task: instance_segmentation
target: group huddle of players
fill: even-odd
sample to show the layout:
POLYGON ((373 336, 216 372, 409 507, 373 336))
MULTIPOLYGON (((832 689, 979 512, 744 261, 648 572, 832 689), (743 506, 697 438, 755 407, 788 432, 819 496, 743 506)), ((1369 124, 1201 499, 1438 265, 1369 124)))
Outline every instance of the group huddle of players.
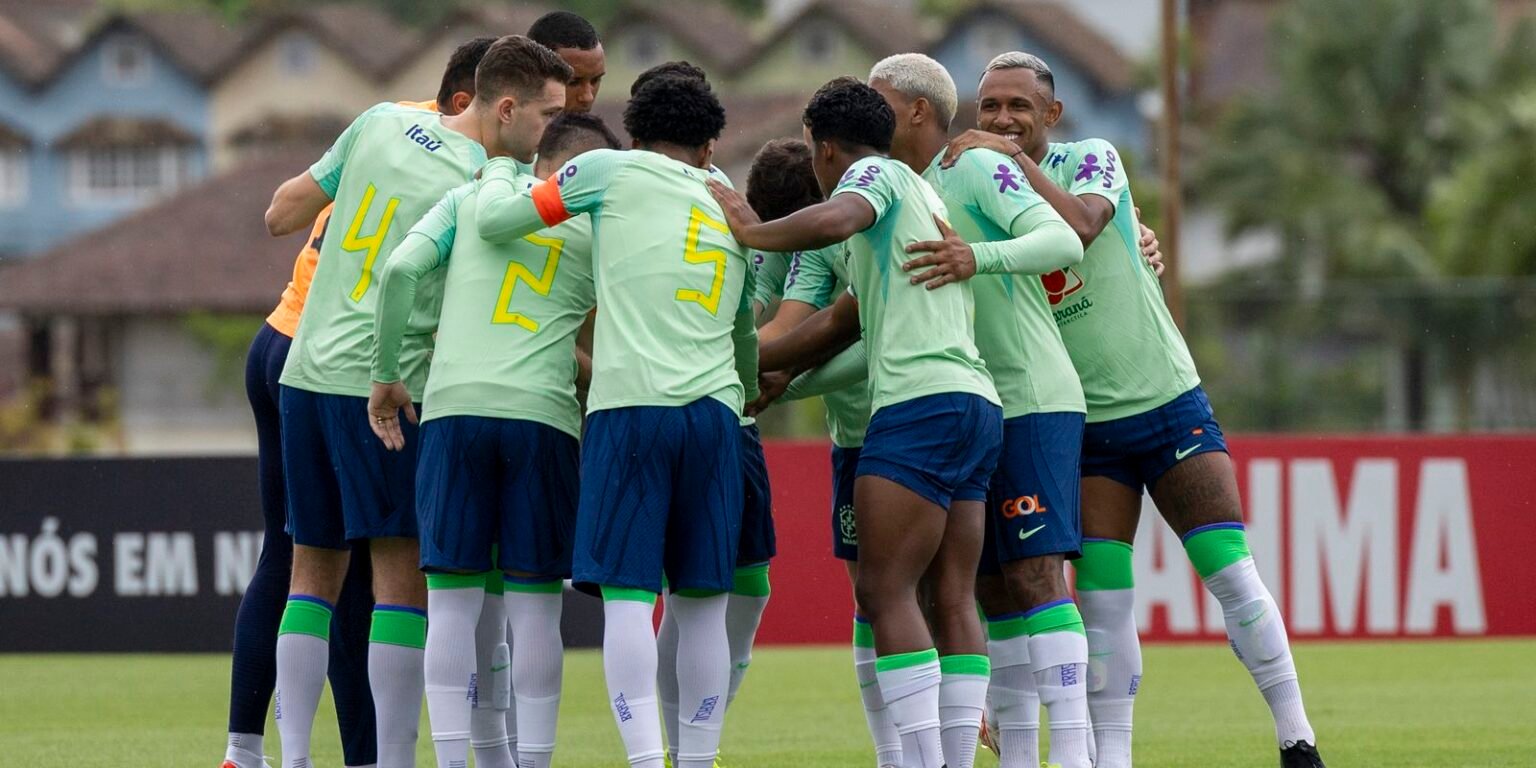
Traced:
POLYGON ((561 691, 563 582, 603 597, 603 657, 610 707, 632 767, 715 766, 723 721, 748 668, 775 552, 768 476, 753 416, 778 399, 823 396, 833 448, 832 545, 854 584, 854 665, 879 768, 970 768, 980 738, 1011 768, 1039 765, 1040 707, 1049 712, 1051 765, 1129 767, 1133 704, 1142 672, 1133 608, 1131 545, 1146 488, 1223 610, 1231 644, 1272 710, 1283 766, 1320 766, 1281 617, 1248 552, 1232 466, 1186 347, 1161 301, 1155 239, 1138 224, 1123 165, 1107 141, 1049 142, 1063 109, 1046 62, 1018 51, 996 56, 979 83, 977 128, 951 137, 959 100, 951 76, 931 57, 905 53, 819 87, 805 106, 803 138, 770 141, 753 160, 744 197, 710 160, 727 118, 701 69, 674 61, 641 74, 623 114, 629 150, 588 110, 602 81, 602 47, 584 19, 557 11, 522 36, 471 40, 455 52, 436 103, 377 105, 357 118, 318 162, 277 189, 265 220, 274 236, 314 227, 287 294, 253 344, 247 380, 260 431, 268 540, 237 625, 227 768, 262 766, 262 724, 273 685, 283 768, 309 768, 311 730, 327 675, 332 679, 347 766, 413 766, 423 695, 440 768, 550 767, 561 691), (659 595, 666 605, 659 634, 651 621, 659 595), (1074 560, 1076 598, 1066 582, 1065 560, 1074 560))

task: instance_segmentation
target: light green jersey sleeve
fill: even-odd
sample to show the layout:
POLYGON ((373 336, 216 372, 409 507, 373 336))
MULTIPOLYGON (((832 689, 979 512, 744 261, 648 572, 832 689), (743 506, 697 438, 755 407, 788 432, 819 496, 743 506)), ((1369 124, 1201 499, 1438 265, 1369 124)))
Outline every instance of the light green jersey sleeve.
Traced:
POLYGON ((335 199, 347 158, 356 139, 371 118, 383 108, 392 106, 388 103, 380 103, 362 113, 346 128, 322 157, 310 167, 309 173, 329 199, 335 199))
POLYGON ((754 279, 749 269, 747 278, 748 284, 742 292, 742 298, 733 324, 732 337, 736 370, 743 386, 745 403, 756 400, 759 394, 758 376, 759 368, 759 347, 756 329, 756 314, 753 308, 753 292, 751 283, 754 279))
POLYGON ((754 250, 750 252, 756 284, 752 296, 759 312, 764 312, 775 305, 782 299, 787 275, 793 268, 793 261, 798 257, 798 253, 789 254, 777 252, 767 252, 754 250))
POLYGON ((828 198, 847 193, 856 194, 868 201, 874 209, 876 224, 896 201, 896 188, 888 179, 889 173, 885 166, 894 161, 882 156, 869 156, 857 162, 849 168, 828 198))
POLYGON ((453 248, 460 204, 475 187, 471 182, 451 190, 420 220, 409 230, 401 244, 390 255, 382 271, 375 315, 374 349, 372 364, 372 379, 377 382, 388 383, 400 380, 400 356, 402 344, 416 299, 418 284, 422 277, 446 263, 453 248))
POLYGON ((795 253, 790 263, 789 273, 785 279, 783 298, 808 304, 819 310, 831 305, 840 293, 838 289, 840 282, 834 268, 834 260, 845 258, 845 244, 840 243, 824 248, 795 253))
POLYGON ((1074 145, 1077 163, 1066 191, 1074 195, 1094 194, 1104 197, 1113 205, 1118 204, 1127 186, 1128 182, 1117 152, 1110 143, 1102 139, 1089 139, 1074 145))
POLYGON ((1083 255, 1081 242, 1059 214, 1032 187, 1012 159, 992 150, 976 149, 963 153, 954 168, 940 171, 949 197, 1011 235, 1013 239, 972 244, 978 272, 986 274, 1042 274, 1081 262, 1083 255))
POLYGON ((561 168, 553 177, 524 192, 517 183, 518 165, 510 158, 495 158, 482 169, 476 213, 481 237, 490 242, 504 242, 522 237, 543 228, 555 226, 578 214, 591 212, 600 206, 612 177, 631 159, 628 154, 620 150, 598 149, 578 155, 561 168))
POLYGON ((822 365, 795 378, 784 393, 783 400, 794 400, 817 396, 824 396, 866 383, 868 376, 868 356, 864 342, 859 340, 822 365))

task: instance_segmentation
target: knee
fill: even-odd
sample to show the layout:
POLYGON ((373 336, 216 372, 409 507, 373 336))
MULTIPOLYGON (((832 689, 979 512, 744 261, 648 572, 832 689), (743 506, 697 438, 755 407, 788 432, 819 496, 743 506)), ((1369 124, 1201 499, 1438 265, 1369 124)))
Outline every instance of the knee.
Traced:
POLYGON ((1027 610, 1069 596, 1064 572, 1063 559, 1058 555, 1030 558, 1005 565, 1007 588, 1021 609, 1027 610))

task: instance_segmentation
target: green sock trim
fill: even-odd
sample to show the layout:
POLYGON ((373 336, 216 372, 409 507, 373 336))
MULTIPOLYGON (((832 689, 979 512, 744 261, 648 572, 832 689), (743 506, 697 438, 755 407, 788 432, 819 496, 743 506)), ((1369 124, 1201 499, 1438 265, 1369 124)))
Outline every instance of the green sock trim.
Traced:
POLYGON ((853 627, 853 646, 861 648, 873 648, 875 644, 873 629, 871 624, 855 620, 853 627))
POLYGON ((986 627, 989 640, 996 641, 1008 640, 1029 634, 1023 617, 1015 616, 1015 617, 998 621, 986 621, 986 627))
POLYGON ((426 581, 429 590, 476 589, 486 590, 489 579, 488 574, 483 572, 470 574, 433 572, 426 574, 426 581))
POLYGON ((714 597, 726 593, 720 590, 715 590, 690 588, 676 590, 673 594, 681 597, 698 599, 714 597))
POLYGON ((985 678, 990 677, 991 668, 989 658, 985 655, 958 654, 939 657, 941 672, 945 676, 960 675, 966 675, 979 676, 985 678))
POLYGON ((756 565, 737 568, 734 573, 732 594, 750 597, 767 598, 771 593, 768 564, 764 563, 756 565))
POLYGON ((1082 548, 1082 557, 1073 563, 1076 575, 1076 588, 1081 591, 1130 589, 1134 587, 1133 564, 1133 548, 1130 544, 1114 540, 1084 541, 1082 548))
POLYGON ((330 636, 330 630, 332 611, 323 605, 307 600, 295 600, 289 599, 281 617, 278 634, 306 634, 328 641, 330 636))
POLYGON ((876 673, 908 668, 938 662, 939 658, 936 648, 921 651, 883 656, 876 658, 876 673))
POLYGON ((1184 544, 1189 559, 1202 579, 1207 577, 1240 560, 1251 557, 1251 553, 1247 544, 1245 531, 1238 528, 1216 528, 1196 533, 1188 538, 1184 544))
POLYGON ((426 642, 426 617, 412 611, 383 608, 374 608, 369 638, 370 643, 380 643, 420 649, 424 649, 426 642))
POLYGON ((559 594, 563 592, 563 580, 557 579, 539 581, 509 579, 497 579, 504 587, 505 591, 523 594, 559 594))
POLYGON ((1053 632, 1075 632, 1079 634, 1086 634, 1082 618, 1077 605, 1071 602, 1057 605, 1027 616, 1023 619, 1028 634, 1033 636, 1053 632))
POLYGON ((498 570, 491 570, 484 573, 484 588, 487 593, 497 596, 503 596, 505 591, 503 576, 502 572, 498 570))
POLYGON ((601 586, 602 597, 604 601, 633 601, 654 605, 657 597, 656 593, 641 589, 601 586))

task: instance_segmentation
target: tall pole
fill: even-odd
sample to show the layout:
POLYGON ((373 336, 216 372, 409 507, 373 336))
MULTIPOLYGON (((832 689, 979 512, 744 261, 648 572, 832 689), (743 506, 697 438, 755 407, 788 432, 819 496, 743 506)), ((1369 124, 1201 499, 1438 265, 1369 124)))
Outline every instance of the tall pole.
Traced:
POLYGON ((1181 149, 1180 142, 1181 108, 1179 96, 1179 24, 1178 0, 1161 0, 1161 72, 1163 107, 1162 113, 1161 152, 1163 215, 1159 238, 1164 257, 1165 271, 1162 281, 1166 303, 1175 322, 1182 329, 1184 325, 1185 309, 1180 273, 1180 256, 1179 251, 1182 209, 1181 180, 1181 149))

